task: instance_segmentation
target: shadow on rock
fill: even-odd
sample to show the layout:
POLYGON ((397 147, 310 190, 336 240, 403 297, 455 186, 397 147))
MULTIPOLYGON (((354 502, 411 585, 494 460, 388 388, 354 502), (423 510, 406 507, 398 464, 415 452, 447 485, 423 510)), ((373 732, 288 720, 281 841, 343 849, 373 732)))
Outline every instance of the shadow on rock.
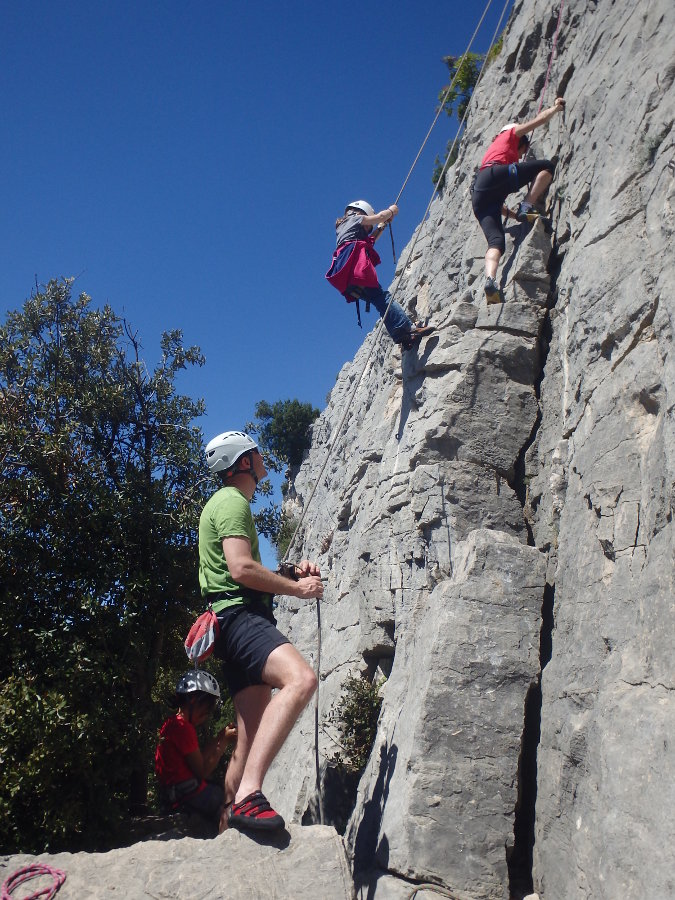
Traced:
POLYGON ((354 842, 354 868, 357 884, 362 883, 366 880, 358 877, 374 867, 376 858, 379 865, 386 867, 388 860, 388 839, 384 835, 378 845, 378 839, 383 811, 388 797, 390 782, 394 772, 397 758, 397 746, 393 744, 388 748, 383 744, 380 749, 380 760, 378 774, 371 797, 364 805, 363 813, 354 842))

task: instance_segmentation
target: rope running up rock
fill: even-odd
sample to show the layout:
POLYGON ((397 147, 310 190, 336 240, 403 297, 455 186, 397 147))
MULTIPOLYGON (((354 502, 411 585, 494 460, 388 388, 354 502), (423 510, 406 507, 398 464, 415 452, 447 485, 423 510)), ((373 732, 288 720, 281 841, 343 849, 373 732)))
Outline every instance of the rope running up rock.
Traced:
MULTIPOLYGON (((345 420, 374 350, 377 346, 386 317, 400 282, 400 277, 392 289, 390 302, 376 329, 376 333, 369 352, 345 408, 344 412, 329 444, 324 461, 287 548, 284 560, 288 559, 307 512, 341 432, 345 420)), ((320 601, 317 597, 317 688, 314 701, 315 780, 319 809, 319 822, 324 823, 323 799, 321 788, 319 749, 319 705, 320 683, 321 630, 320 601)), ((471 101, 469 101, 441 175, 435 186, 421 222, 411 246, 405 264, 400 270, 402 275, 410 260, 421 231, 421 226, 426 218, 450 159, 461 128, 467 116, 471 101)), ((488 0, 485 10, 458 67, 456 74, 444 96, 431 128, 435 125, 467 53, 490 6, 492 0, 488 0)), ((503 10, 492 38, 486 59, 493 46, 510 0, 505 0, 503 10)), ((398 202, 432 129, 430 129, 397 197, 398 202)), ((395 256, 392 233, 392 250, 395 256)), ((482 76, 482 70, 477 85, 482 76)))
MULTIPOLYGON (((387 314, 394 298, 403 273, 410 261, 421 231, 421 227, 427 216, 450 159, 450 154, 432 194, 410 248, 405 262, 400 268, 399 278, 391 290, 390 303, 376 326, 374 339, 345 407, 345 411, 333 433, 326 452, 325 458, 289 543, 284 560, 290 557, 296 537, 299 533, 307 511, 310 505, 341 432, 355 395, 360 385, 373 352, 378 344, 387 314)), ((483 14, 467 48, 457 68, 456 74, 444 96, 439 110, 397 197, 398 201, 417 162, 421 152, 428 139, 431 130, 436 123, 461 67, 463 61, 469 50, 492 1, 488 0, 483 14)), ((496 35, 511 0, 506 0, 488 52, 489 53, 496 39, 496 35)), ((456 144, 463 119, 459 127, 452 148, 456 144)))

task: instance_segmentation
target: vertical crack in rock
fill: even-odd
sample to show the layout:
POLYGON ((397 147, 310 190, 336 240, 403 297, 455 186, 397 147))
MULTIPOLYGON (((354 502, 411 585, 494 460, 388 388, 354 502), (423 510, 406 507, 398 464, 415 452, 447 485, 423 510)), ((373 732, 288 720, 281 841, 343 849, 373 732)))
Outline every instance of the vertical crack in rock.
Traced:
MULTIPOLYGON (((552 657, 553 610, 555 586, 547 583, 545 587, 542 601, 539 654, 540 670, 536 679, 530 686, 525 699, 523 728, 517 778, 518 791, 514 820, 514 842, 512 848, 507 848, 507 860, 511 897, 522 897, 533 891, 533 852, 535 836, 535 818, 537 787, 537 754, 540 738, 542 702, 541 678, 543 670, 552 657)), ((538 343, 539 368, 534 384, 537 401, 541 399, 541 387, 552 336, 551 311, 557 303, 557 280, 561 269, 563 256, 555 242, 546 268, 550 277, 550 289, 547 300, 547 310, 538 343)), ((523 445, 516 461, 512 487, 524 509, 527 495, 526 453, 535 440, 542 421, 541 408, 529 436, 523 445)), ((536 546, 531 525, 526 521, 529 545, 536 546)))
POLYGON ((540 673, 527 692, 524 709, 524 723, 518 767, 518 797, 515 811, 513 847, 507 851, 510 896, 521 897, 533 891, 533 852, 535 836, 535 817, 537 790, 537 754, 540 738, 542 699, 541 681, 542 673, 552 655, 553 612, 555 589, 554 585, 546 584, 542 604, 542 619, 539 651, 540 673))
MULTIPOLYGON (((541 386, 545 373, 545 368, 552 336, 552 326, 550 312, 555 307, 557 300, 557 280, 561 268, 563 255, 559 251, 558 245, 555 241, 547 266, 547 271, 550 277, 550 288, 547 299, 546 313, 537 344, 538 370, 534 380, 534 389, 538 403, 541 397, 541 386)), ((542 420, 541 408, 539 409, 531 431, 528 437, 521 447, 514 466, 513 479, 508 483, 516 495, 522 507, 525 508, 527 497, 527 485, 526 458, 527 452, 536 439, 542 420)), ((528 538, 528 544, 532 546, 536 545, 530 522, 525 517, 525 522, 528 538)))

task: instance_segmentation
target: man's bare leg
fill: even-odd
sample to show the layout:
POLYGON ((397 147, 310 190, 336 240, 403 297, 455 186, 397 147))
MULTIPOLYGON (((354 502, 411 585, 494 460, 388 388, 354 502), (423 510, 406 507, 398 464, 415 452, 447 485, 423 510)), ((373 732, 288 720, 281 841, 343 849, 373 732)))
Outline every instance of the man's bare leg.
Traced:
MULTIPOLYGON (((261 697, 251 695, 251 709, 247 708, 250 696, 241 696, 238 709, 242 709, 242 718, 249 718, 247 734, 252 736, 235 796, 235 802, 241 802, 246 796, 261 789, 265 774, 298 718, 316 690, 317 680, 313 671, 297 650, 290 644, 284 644, 272 651, 263 669, 262 676, 266 684, 278 690, 261 711, 261 697), (258 724, 255 729, 251 726, 257 720, 258 724)), ((237 779, 236 768, 230 783, 234 785, 237 779)), ((240 695, 249 694, 250 688, 242 691, 240 695)))
POLYGON ((255 685, 244 689, 236 694, 233 701, 237 718, 237 744, 228 765, 225 778, 225 799, 226 807, 232 803, 240 784, 248 756, 259 727, 260 721, 267 706, 271 699, 271 688, 266 685, 255 685))

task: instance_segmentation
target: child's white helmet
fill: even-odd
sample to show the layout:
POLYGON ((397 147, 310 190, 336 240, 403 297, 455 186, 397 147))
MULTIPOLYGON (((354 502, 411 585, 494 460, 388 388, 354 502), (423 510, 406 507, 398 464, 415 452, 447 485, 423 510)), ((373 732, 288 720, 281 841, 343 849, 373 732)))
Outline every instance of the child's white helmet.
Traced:
POLYGON ((353 202, 349 203, 345 209, 346 213, 348 209, 357 209, 362 212, 366 215, 371 216, 375 215, 375 210, 367 201, 363 200, 358 200, 353 202))
POLYGON ((218 682, 213 675, 206 671, 194 669, 188 672, 181 677, 176 688, 176 694, 183 695, 197 692, 198 691, 212 695, 220 701, 220 690, 218 682))
POLYGON ((210 471, 214 474, 231 468, 242 455, 259 447, 254 440, 245 433, 240 431, 228 431, 217 436, 208 443, 205 449, 206 460, 210 471))

